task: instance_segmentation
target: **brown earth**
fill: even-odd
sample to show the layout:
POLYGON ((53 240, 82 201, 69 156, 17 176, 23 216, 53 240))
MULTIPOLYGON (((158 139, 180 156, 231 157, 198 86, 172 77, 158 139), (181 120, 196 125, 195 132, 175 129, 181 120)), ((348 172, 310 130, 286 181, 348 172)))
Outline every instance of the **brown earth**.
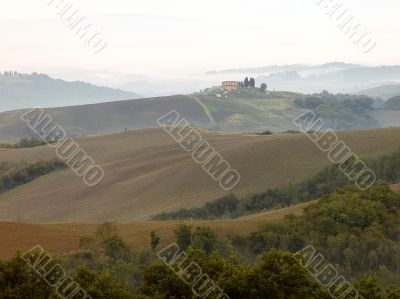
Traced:
MULTIPOLYGON (((64 254, 79 249, 79 239, 83 236, 93 236, 99 224, 31 224, 19 222, 0 222, 0 233, 2 240, 0 247, 0 259, 5 259, 9 258, 15 254, 17 250, 25 251, 37 245, 41 246, 52 254, 64 254)), ((208 226, 216 230, 219 236, 225 236, 229 234, 236 233, 242 234, 257 230, 262 223, 281 220, 286 215, 291 214, 300 215, 307 204, 302 204, 297 206, 266 212, 248 217, 231 220, 203 221, 185 221, 183 222, 194 227, 199 226, 208 226)), ((128 244, 135 250, 149 249, 150 236, 150 232, 154 230, 161 238, 160 247, 165 246, 175 241, 175 239, 173 231, 181 221, 137 221, 137 222, 122 224, 116 224, 118 233, 123 239, 128 244)))
MULTIPOLYGON (((199 206, 226 194, 191 157, 190 153, 186 152, 166 133, 161 129, 139 129, 122 133, 91 137, 75 138, 80 146, 88 152, 105 171, 105 178, 98 186, 90 188, 69 169, 54 172, 4 194, 0 195, 0 221, 15 221, 19 219, 32 223, 84 223, 109 221, 130 222, 137 220, 149 220, 152 216, 162 212, 199 206)), ((324 167, 330 165, 327 154, 319 150, 307 137, 300 134, 287 134, 268 136, 260 136, 248 134, 229 134, 215 133, 203 130, 202 134, 231 165, 241 176, 241 182, 232 192, 240 196, 262 191, 269 187, 281 185, 286 182, 302 180, 316 173, 324 167)), ((400 128, 339 132, 340 137, 359 155, 364 158, 375 158, 392 152, 400 148, 400 128)), ((0 149, 0 161, 16 163, 24 161, 30 162, 55 157, 54 149, 45 146, 29 149, 0 149)))

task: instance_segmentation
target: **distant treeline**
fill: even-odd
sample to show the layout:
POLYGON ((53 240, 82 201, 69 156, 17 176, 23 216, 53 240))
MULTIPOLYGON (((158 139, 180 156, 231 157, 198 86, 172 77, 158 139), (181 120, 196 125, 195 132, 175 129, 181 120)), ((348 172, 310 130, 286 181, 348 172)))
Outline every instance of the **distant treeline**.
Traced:
POLYGON ((2 193, 17 187, 24 184, 28 183, 41 176, 49 173, 53 171, 67 167, 67 165, 62 161, 58 159, 54 159, 47 161, 41 160, 35 163, 26 165, 20 165, 8 170, 0 170, 0 193, 2 193))
MULTIPOLYGON (((317 199, 333 192, 338 188, 351 184, 348 179, 338 167, 337 165, 332 165, 324 169, 312 177, 298 183, 289 183, 279 187, 269 188, 264 192, 252 194, 244 199, 240 199, 233 194, 220 198, 199 208, 187 209, 182 209, 175 212, 158 214, 154 219, 159 220, 182 219, 207 219, 234 218, 249 214, 260 212, 266 210, 287 207, 292 205, 317 199)), ((392 184, 397 183, 400 179, 400 150, 390 155, 384 156, 379 159, 366 162, 370 169, 374 171, 378 179, 392 184)))

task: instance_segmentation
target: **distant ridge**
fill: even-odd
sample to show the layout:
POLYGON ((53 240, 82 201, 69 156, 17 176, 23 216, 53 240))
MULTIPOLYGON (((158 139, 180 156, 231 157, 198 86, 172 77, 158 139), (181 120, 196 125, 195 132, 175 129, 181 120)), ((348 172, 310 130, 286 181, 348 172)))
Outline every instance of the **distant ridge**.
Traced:
POLYGON ((218 70, 208 71, 207 73, 208 75, 230 73, 253 73, 253 74, 269 72, 295 71, 301 71, 317 69, 341 69, 358 68, 362 68, 363 66, 355 64, 351 64, 342 62, 332 62, 319 65, 294 64, 290 65, 274 65, 259 67, 235 68, 222 70, 216 71, 218 70))
POLYGON ((209 78, 222 78, 228 76, 236 80, 243 80, 245 76, 255 76, 257 83, 266 82, 271 90, 282 90, 299 92, 304 93, 318 93, 325 90, 335 93, 357 93, 362 90, 384 85, 393 84, 393 82, 400 82, 400 65, 383 65, 379 66, 363 65, 340 62, 328 62, 330 63, 310 65, 306 64, 276 65, 257 67, 235 68, 221 70, 208 71, 206 74, 209 78))
POLYGON ((101 86, 97 86, 92 84, 79 81, 69 82, 58 79, 54 79, 45 74, 31 73, 33 74, 23 74, 13 71, 0 73, 0 111, 7 111, 39 106, 44 107, 69 106, 120 100, 124 100, 141 98, 140 94, 101 86))

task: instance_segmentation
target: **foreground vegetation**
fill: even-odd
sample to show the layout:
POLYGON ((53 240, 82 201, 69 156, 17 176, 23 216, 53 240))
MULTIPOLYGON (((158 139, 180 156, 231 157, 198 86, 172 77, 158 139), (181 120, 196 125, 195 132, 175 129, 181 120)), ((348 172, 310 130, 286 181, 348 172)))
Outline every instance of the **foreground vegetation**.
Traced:
POLYGON ((348 186, 322 198, 316 203, 305 208, 302 216, 288 216, 282 223, 266 224, 258 231, 246 236, 235 236, 233 243, 251 256, 259 254, 263 251, 275 248, 292 252, 298 251, 310 244, 317 248, 329 262, 336 266, 339 271, 349 277, 360 277, 366 273, 374 273, 379 276, 380 280, 386 283, 400 283, 400 234, 398 230, 400 223, 400 194, 393 192, 388 184, 382 182, 378 184, 369 191, 363 192, 353 186, 348 186))
MULTIPOLYGON (((337 165, 333 165, 324 169, 316 175, 299 183, 290 183, 280 187, 270 188, 264 192, 253 194, 241 200, 233 194, 222 197, 199 208, 187 209, 182 209, 175 212, 167 213, 163 213, 154 217, 156 220, 179 219, 207 219, 234 218, 248 214, 260 212, 265 210, 274 209, 290 206, 299 203, 314 200, 331 193, 336 189, 347 185, 350 182, 337 165)), ((400 180, 400 150, 392 154, 376 160, 367 161, 369 168, 374 171, 378 179, 394 184, 400 180)))
MULTIPOLYGON (((331 298, 326 289, 310 276, 294 253, 311 244, 343 275, 349 280, 365 299, 400 299, 400 288, 395 286, 400 283, 400 234, 398 228, 400 224, 400 195, 393 192, 386 183, 380 183, 368 191, 360 191, 351 186, 339 190, 307 208, 304 215, 299 217, 290 216, 282 223, 265 225, 260 231, 244 236, 234 235, 227 239, 219 238, 215 232, 206 227, 193 228, 184 224, 179 225, 175 231, 176 241, 179 247, 187 253, 187 258, 175 263, 176 269, 184 269, 193 261, 231 298, 300 299, 304 298, 325 299, 331 298)), ((74 280, 94 298, 197 298, 191 289, 174 270, 157 257, 156 252, 162 249, 156 231, 149 235, 149 249, 142 252, 136 252, 125 244, 112 224, 107 223, 100 226, 94 236, 83 236, 80 241, 81 250, 58 259, 74 280)), ((7 294, 3 298, 55 298, 54 290, 37 278, 18 254, 12 260, 0 263, 0 294, 7 294)))

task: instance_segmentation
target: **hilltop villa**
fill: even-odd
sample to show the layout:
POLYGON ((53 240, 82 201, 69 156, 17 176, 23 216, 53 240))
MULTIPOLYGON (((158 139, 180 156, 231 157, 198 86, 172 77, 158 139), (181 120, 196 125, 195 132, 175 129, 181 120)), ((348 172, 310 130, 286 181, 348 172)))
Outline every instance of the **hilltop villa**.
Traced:
POLYGON ((222 90, 226 91, 230 91, 238 89, 240 85, 239 81, 226 81, 222 82, 222 90))

